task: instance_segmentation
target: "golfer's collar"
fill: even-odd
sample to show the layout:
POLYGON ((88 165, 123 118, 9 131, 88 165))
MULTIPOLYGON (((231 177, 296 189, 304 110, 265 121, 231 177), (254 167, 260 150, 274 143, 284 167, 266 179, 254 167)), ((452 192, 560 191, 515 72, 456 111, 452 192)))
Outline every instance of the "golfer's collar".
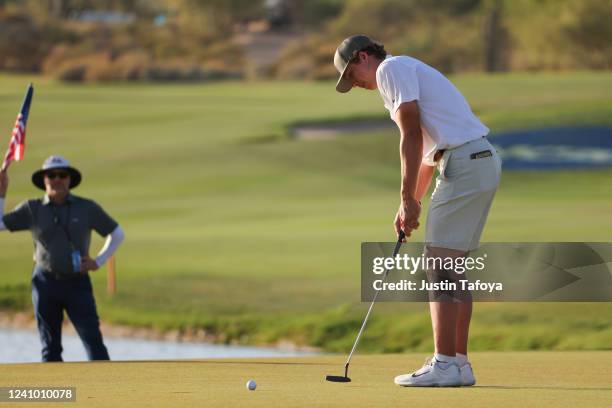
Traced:
MULTIPOLYGON (((43 205, 49 205, 51 202, 47 194, 46 193, 43 197, 42 202, 43 205)), ((66 198, 66 201, 70 203, 74 203, 75 201, 75 199, 73 195, 69 193, 66 198)))
POLYGON ((376 70, 376 71, 377 83, 378 81, 378 73, 381 68, 381 67, 386 60, 393 57, 393 55, 389 54, 387 54, 385 58, 381 62, 378 66, 376 70))

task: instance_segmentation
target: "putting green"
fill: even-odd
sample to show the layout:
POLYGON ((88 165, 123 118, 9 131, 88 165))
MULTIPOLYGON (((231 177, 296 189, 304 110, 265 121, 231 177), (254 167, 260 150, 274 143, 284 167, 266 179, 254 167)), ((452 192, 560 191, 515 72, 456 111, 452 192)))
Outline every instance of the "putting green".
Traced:
POLYGON ((329 383, 324 380, 325 374, 342 375, 345 356, 331 356, 294 358, 201 360, 175 361, 113 362, 1 365, 0 370, 1 386, 76 386, 77 393, 77 406, 84 405, 90 407, 183 406, 394 406, 405 405, 413 407, 451 405, 455 407, 572 407, 577 406, 612 407, 612 352, 484 352, 472 354, 471 358, 477 378, 477 386, 451 389, 409 389, 393 385, 393 376, 419 367, 426 356, 422 354, 382 355, 359 355, 354 358, 349 374, 353 381, 349 383, 329 383), (249 378, 256 379, 258 386, 256 391, 247 391, 245 384, 249 378))

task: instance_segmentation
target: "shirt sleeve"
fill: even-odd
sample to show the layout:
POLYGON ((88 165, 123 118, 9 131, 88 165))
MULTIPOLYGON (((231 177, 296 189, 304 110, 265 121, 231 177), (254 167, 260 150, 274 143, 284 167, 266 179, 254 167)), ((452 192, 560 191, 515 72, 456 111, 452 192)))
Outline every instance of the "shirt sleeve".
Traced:
POLYGON ((402 103, 414 101, 419 99, 419 84, 415 66, 408 66, 395 61, 391 61, 384 64, 377 72, 377 81, 380 92, 393 118, 402 103))
POLYGON ((32 212, 28 201, 25 201, 17 206, 10 212, 2 216, 2 222, 7 229, 12 232, 18 231, 29 230, 32 225, 32 212))
POLYGON ((96 258, 96 262, 99 268, 115 253, 123 241, 125 237, 124 233, 120 226, 117 226, 107 238, 104 246, 96 258))
POLYGON ((90 224, 91 228, 97 232, 101 236, 105 237, 113 232, 117 228, 118 224, 115 220, 108 215, 98 204, 92 201, 90 209, 90 224))

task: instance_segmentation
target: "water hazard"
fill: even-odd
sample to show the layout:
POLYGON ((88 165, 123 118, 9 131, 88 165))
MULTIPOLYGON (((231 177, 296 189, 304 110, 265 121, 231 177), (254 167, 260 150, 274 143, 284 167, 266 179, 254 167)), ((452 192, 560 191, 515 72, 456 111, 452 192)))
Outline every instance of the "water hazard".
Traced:
MULTIPOLYGON (((288 357, 310 355, 314 353, 258 347, 216 345, 199 343, 181 343, 177 342, 106 337, 105 342, 112 360, 160 360, 183 359, 224 358, 275 357, 288 357)), ((11 363, 40 362, 40 341, 35 330, 0 328, 0 363, 11 363)), ((83 361, 87 359, 82 343, 77 335, 63 334, 62 339, 64 361, 83 361)))
MULTIPOLYGON (((606 126, 574 126, 570 127, 554 127, 511 131, 507 132, 495 132, 489 135, 490 141, 496 146, 503 160, 503 167, 507 170, 550 170, 605 167, 612 166, 612 127, 606 126)), ((357 120, 347 123, 315 124, 305 124, 294 127, 292 133, 295 138, 303 140, 327 140, 339 137, 372 132, 393 132, 397 133, 397 129, 391 120, 357 120)))
POLYGON ((503 160, 503 168, 513 170, 548 170, 612 166, 612 127, 564 127, 516 131, 497 134, 490 137, 491 143, 495 145, 503 160))

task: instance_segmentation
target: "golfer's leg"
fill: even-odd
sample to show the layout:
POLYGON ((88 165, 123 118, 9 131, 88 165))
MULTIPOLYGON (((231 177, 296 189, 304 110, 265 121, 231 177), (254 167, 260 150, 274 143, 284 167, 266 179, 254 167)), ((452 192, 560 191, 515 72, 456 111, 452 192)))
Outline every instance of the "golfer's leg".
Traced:
POLYGON ((67 313, 84 345, 89 360, 109 360, 110 358, 106 348, 104 344, 102 334, 99 325, 99 321, 92 289, 91 283, 89 279, 76 282, 70 294, 66 307, 67 313))
POLYGON ((473 302, 471 293, 467 291, 466 298, 457 303, 456 335, 455 336, 455 352, 462 354, 467 355, 467 349, 469 333, 469 328, 471 319, 473 302))
MULTIPOLYGON (((435 265, 427 265, 427 277, 429 282, 437 285, 436 289, 429 291, 431 316, 435 348, 435 354, 433 358, 427 360, 423 368, 412 373, 396 376, 394 382, 399 385, 408 386, 460 386, 462 383, 460 370, 455 361, 456 326, 457 322, 458 306, 456 299, 456 289, 452 286, 457 284, 458 278, 456 272, 444 268, 444 264, 437 261, 435 265)), ((425 253, 427 262, 436 258, 443 259, 453 255, 458 256, 463 252, 448 250, 441 248, 433 248, 426 246, 425 253)))
MULTIPOLYGON (((468 291, 465 291, 459 303, 458 311, 456 337, 456 352, 467 356, 467 349, 469 333, 469 329, 473 306, 472 294, 468 291)), ((495 191, 481 193, 482 194, 486 203, 481 212, 481 217, 474 233, 470 247, 475 248, 479 248, 480 238, 483 230, 490 210, 493 199, 495 195, 495 191)), ((467 251, 466 256, 470 253, 467 251)))
MULTIPOLYGON (((460 307, 467 296, 460 289, 453 291, 433 291, 430 294, 430 312, 434 337, 435 353, 452 356, 461 351, 456 349, 458 341, 467 342, 467 336, 463 339, 463 334, 468 332, 470 319, 460 312, 465 313, 465 308, 460 307), (459 331, 458 326, 469 325, 459 331)), ((427 247, 427 258, 458 258, 466 256, 466 252, 452 249, 443 248, 427 247)), ((453 271, 436 270, 435 269, 428 271, 428 277, 430 281, 455 283, 459 288, 458 281, 459 276, 453 271)), ((470 304, 470 315, 471 313, 471 302, 470 304)))
MULTIPOLYGON (((456 327, 455 351, 460 354, 467 355, 468 340, 473 304, 472 295, 469 290, 464 290, 458 297, 458 309, 456 327)), ((464 256, 468 256, 470 252, 466 252, 464 256)))
POLYGON ((62 361, 62 347, 61 343, 63 312, 63 307, 55 297, 53 292, 57 289, 51 280, 35 274, 32 280, 32 298, 42 349, 42 362, 62 361))
POLYGON ((450 356, 455 356, 456 350, 455 351, 457 313, 458 309, 457 304, 451 301, 433 301, 429 303, 434 339, 435 349, 435 353, 450 356))

